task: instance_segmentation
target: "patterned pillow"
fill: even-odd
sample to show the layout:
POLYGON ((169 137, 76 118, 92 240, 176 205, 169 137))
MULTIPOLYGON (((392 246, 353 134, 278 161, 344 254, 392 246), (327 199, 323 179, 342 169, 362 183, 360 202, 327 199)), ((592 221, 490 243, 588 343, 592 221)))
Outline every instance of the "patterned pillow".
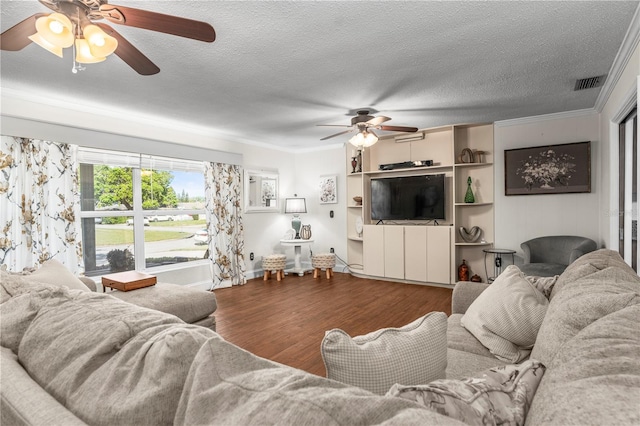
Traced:
POLYGON ((516 266, 510 264, 485 291, 481 293, 469 307, 461 320, 461 325, 477 338, 494 355, 501 360, 514 363, 520 362, 528 357, 536 340, 538 332, 547 310, 549 302, 546 297, 531 284, 516 266))
POLYGON ((471 425, 485 425, 489 424, 512 425, 524 425, 526 416, 540 381, 546 368, 539 362, 534 360, 528 360, 519 365, 508 365, 492 368, 472 377, 460 380, 445 379, 432 382, 426 385, 410 386, 394 385, 386 395, 411 400, 425 406, 431 410, 471 425))
POLYGON ((334 329, 326 333, 321 345, 322 355, 328 378, 363 388, 383 396, 394 383, 411 384, 427 383, 444 377, 447 364, 447 345, 446 340, 447 318, 443 312, 432 312, 401 328, 386 328, 361 336, 351 337, 342 330, 334 329))
POLYGON ((543 293, 545 297, 549 300, 552 291, 560 275, 556 275, 551 277, 529 276, 525 276, 526 279, 539 291, 543 293))

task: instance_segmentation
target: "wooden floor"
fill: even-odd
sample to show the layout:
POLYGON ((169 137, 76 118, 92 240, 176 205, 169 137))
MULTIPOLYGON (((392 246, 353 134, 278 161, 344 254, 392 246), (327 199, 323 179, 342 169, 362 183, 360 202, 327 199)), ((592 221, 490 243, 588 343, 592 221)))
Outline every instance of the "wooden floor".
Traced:
POLYGON ((441 311, 450 314, 451 289, 357 278, 345 273, 335 273, 331 279, 314 279, 312 275, 299 276, 290 274, 280 283, 273 278, 266 282, 259 278, 249 280, 246 285, 214 290, 218 301, 218 308, 216 312, 217 332, 226 340, 262 357, 322 376, 326 374, 320 351, 320 344, 326 330, 340 328, 352 336, 361 335, 386 327, 400 327, 431 311, 441 311))

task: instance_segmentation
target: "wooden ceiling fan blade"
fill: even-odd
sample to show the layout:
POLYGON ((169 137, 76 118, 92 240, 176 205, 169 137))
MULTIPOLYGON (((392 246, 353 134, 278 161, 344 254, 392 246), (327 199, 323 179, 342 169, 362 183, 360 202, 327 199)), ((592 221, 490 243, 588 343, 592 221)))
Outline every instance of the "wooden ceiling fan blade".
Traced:
POLYGON ((100 11, 104 18, 114 23, 146 29, 187 38, 208 42, 213 42, 216 37, 215 31, 211 25, 205 22, 133 8, 109 4, 101 4, 100 11))
POLYGON ((34 14, 0 34, 0 50, 13 51, 18 51, 29 45, 32 41, 28 37, 36 33, 35 21, 42 16, 46 16, 46 14, 34 14))
POLYGON ((381 130, 389 131, 408 132, 417 132, 419 128, 415 127, 395 126, 378 126, 377 128, 381 130))
POLYGON ((151 75, 156 74, 161 70, 141 52, 110 26, 103 23, 97 23, 98 26, 109 35, 117 39, 118 45, 114 53, 122 59, 126 63, 137 72, 142 75, 151 75))
POLYGON ((367 121, 366 123, 373 126, 377 126, 383 123, 384 122, 391 120, 391 118, 384 116, 379 116, 367 121))
POLYGON ((343 134, 348 133, 353 131, 353 129, 349 129, 326 137, 319 139, 322 140, 326 140, 343 134))

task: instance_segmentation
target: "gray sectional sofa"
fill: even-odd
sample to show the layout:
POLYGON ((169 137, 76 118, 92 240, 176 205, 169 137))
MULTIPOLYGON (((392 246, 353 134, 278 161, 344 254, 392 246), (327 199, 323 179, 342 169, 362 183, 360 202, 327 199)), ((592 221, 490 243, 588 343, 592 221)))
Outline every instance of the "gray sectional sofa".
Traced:
MULTIPOLYGON (((640 425, 640 278, 615 251, 602 249, 584 255, 569 265, 557 279, 550 292, 548 307, 530 355, 531 359, 535 359, 546 365, 546 371, 538 387, 526 420, 526 425, 640 425)), ((477 297, 490 286, 482 283, 459 282, 454 290, 452 301, 452 314, 448 320, 448 377, 462 377, 486 368, 507 362, 498 359, 461 325, 464 314, 477 297)))
MULTIPOLYGON (((0 420, 3 425, 26 424, 182 425, 235 424, 398 424, 459 425, 471 423, 448 417, 407 399, 376 395, 365 390, 310 374, 260 358, 229 343, 208 328, 187 324, 172 315, 126 303, 108 295, 31 282, 1 272, 1 351, 0 420)), ((555 283, 531 356, 547 366, 526 416, 526 425, 636 425, 640 423, 640 279, 613 251, 601 250, 584 256, 568 267, 555 283)), ((462 326, 464 314, 487 286, 467 282, 454 290, 453 311, 448 323, 448 376, 460 377, 507 363, 498 359, 462 326)))
MULTIPOLYGON (((214 293, 200 290, 180 285, 165 283, 159 283, 153 286, 125 292, 107 289, 106 293, 126 302, 174 315, 187 323, 201 326, 216 330, 215 312, 217 308, 217 301, 214 293)), ((92 291, 96 291, 96 284, 91 278, 80 277, 81 281, 92 291)))

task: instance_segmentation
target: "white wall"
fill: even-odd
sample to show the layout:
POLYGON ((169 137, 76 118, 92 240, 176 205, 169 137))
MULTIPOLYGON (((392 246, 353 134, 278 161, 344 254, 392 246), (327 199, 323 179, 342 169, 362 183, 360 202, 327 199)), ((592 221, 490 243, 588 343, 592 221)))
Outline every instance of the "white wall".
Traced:
POLYGON ((518 251, 517 256, 521 256, 520 243, 535 237, 549 235, 577 235, 592 238, 597 242, 601 240, 599 231, 601 198, 602 194, 599 161, 601 148, 599 124, 599 115, 594 111, 585 111, 569 114, 563 114, 497 122, 494 131, 495 167, 495 247, 511 249, 518 251), (504 196, 504 150, 509 149, 576 142, 591 141, 591 193, 504 196))
POLYGON ((251 212, 243 214, 243 219, 245 239, 245 257, 247 268, 247 278, 252 278, 262 274, 261 265, 261 257, 273 253, 284 253, 284 248, 280 246, 279 241, 290 226, 290 220, 283 214, 284 208, 284 199, 293 190, 295 170, 295 155, 291 153, 264 148, 242 145, 241 149, 244 157, 244 169, 260 169, 277 171, 279 175, 279 212, 251 212), (254 255, 254 261, 250 260, 249 256, 252 251, 254 255))
MULTIPOLYGON (((311 225, 313 243, 311 249, 316 253, 329 252, 330 248, 334 248, 336 255, 346 261, 347 257, 346 238, 346 228, 347 224, 346 213, 346 157, 345 148, 341 146, 329 150, 300 152, 296 154, 295 168, 296 172, 296 190, 298 195, 306 198, 308 214, 301 216, 302 223, 311 225), (321 175, 337 175, 338 204, 320 204, 319 197, 320 193, 319 181, 321 175), (333 218, 330 217, 330 211, 334 212, 333 218)), ((338 261, 336 271, 342 271, 342 263, 338 261)))
MULTIPOLYGON (((244 214, 245 240, 245 254, 247 261, 248 278, 262 275, 260 263, 261 256, 273 253, 287 254, 289 266, 293 264, 293 248, 280 245, 279 241, 291 227, 292 215, 284 215, 284 200, 295 195, 306 199, 307 213, 299 215, 303 225, 311 225, 313 243, 309 246, 302 246, 302 265, 310 267, 310 250, 316 253, 327 252, 332 247, 340 258, 346 259, 346 197, 345 154, 344 147, 336 146, 321 150, 305 150, 292 153, 246 146, 243 150, 245 168, 269 168, 278 170, 280 179, 280 210, 276 213, 248 213, 244 214), (338 186, 338 204, 319 204, 319 180, 321 175, 336 175, 338 186), (249 256, 250 252, 254 252, 254 261, 250 261, 249 256), (335 217, 329 217, 332 209, 335 217)), ((341 271, 339 261, 335 271, 341 271)))

